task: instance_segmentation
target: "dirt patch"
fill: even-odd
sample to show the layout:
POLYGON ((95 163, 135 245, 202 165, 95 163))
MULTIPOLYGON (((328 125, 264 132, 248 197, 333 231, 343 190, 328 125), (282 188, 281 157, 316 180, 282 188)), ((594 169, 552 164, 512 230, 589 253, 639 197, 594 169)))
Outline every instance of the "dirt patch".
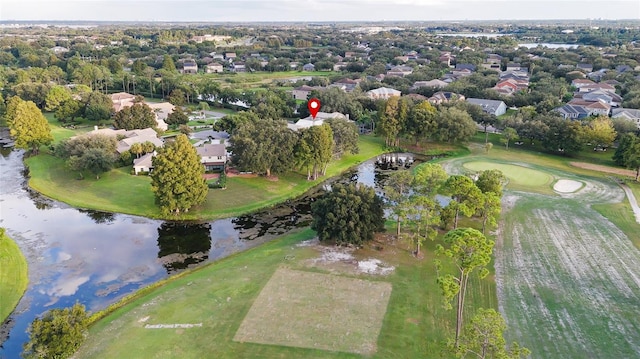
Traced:
POLYGON ((377 282, 331 275, 284 269, 277 270, 257 298, 236 333, 234 341, 319 349, 370 355, 376 352, 376 344, 391 292, 391 284, 384 282, 377 282))
POLYGON ((326 246, 319 244, 313 244, 310 243, 302 245, 312 247, 318 251, 320 255, 307 261, 306 264, 310 266, 328 270, 334 273, 362 274, 387 275, 394 271, 395 267, 386 264, 380 260, 375 258, 357 259, 355 255, 356 249, 348 247, 326 246))
POLYGON ((585 185, 581 182, 572 180, 562 179, 560 179, 555 183, 553 188, 556 192, 565 193, 573 193, 577 191, 583 187, 585 185))
POLYGON ((631 170, 624 169, 607 166, 588 163, 580 162, 570 162, 570 165, 575 167, 602 172, 626 176, 635 177, 635 172, 631 170))

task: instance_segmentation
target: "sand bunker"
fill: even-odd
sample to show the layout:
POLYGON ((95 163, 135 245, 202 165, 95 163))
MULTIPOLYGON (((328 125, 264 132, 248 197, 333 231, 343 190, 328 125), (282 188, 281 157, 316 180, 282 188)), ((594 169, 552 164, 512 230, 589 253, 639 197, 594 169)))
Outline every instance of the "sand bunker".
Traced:
POLYGON ((572 180, 562 179, 556 182, 553 187, 556 192, 565 193, 572 193, 577 191, 582 188, 584 184, 581 182, 572 180))

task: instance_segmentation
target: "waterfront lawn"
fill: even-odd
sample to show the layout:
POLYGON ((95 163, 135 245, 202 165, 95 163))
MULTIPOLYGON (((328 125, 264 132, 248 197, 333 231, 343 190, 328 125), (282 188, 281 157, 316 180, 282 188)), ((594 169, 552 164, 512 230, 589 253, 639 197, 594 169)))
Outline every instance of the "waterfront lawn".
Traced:
POLYGON ((27 263, 25 258, 17 244, 6 234, 4 228, 0 228, 0 309, 0 323, 1 325, 14 309, 27 288, 28 281, 27 270, 27 263))
MULTIPOLYGON (((30 169, 29 185, 45 195, 69 204, 75 207, 159 218, 163 217, 155 202, 150 186, 150 178, 146 176, 134 176, 130 174, 131 167, 118 168, 103 174, 98 179, 86 173, 83 180, 78 180, 79 174, 68 169, 62 160, 42 152, 41 154, 24 160, 30 169)), ((171 216, 171 219, 214 219, 244 214, 265 207, 271 206, 288 199, 295 198, 321 182, 379 154, 384 152, 381 139, 369 136, 361 136, 359 141, 360 151, 357 155, 348 154, 338 161, 333 162, 329 165, 326 176, 316 181, 306 181, 306 174, 299 172, 291 172, 283 175, 274 180, 263 177, 249 178, 229 177, 226 190, 210 189, 205 203, 192 209, 190 212, 181 214, 179 218, 171 216)))
MULTIPOLYGON (((424 248, 425 259, 417 259, 408 252, 406 243, 381 241, 372 244, 383 246, 382 251, 368 246, 353 253, 357 260, 376 258, 396 269, 386 276, 358 274, 356 265, 335 262, 319 268, 311 263, 323 254, 315 246, 296 246, 299 242, 315 237, 313 230, 305 229, 198 269, 188 274, 168 280, 164 285, 132 300, 91 327, 88 338, 75 357, 80 358, 105 357, 123 357, 136 358, 169 357, 197 358, 210 357, 212 352, 218 358, 362 358, 360 354, 300 348, 282 345, 268 345, 234 341, 235 337, 248 314, 258 297, 278 269, 303 271, 391 284, 392 289, 388 304, 383 315, 382 327, 374 351, 368 358, 450 358, 443 345, 453 333, 455 325, 455 311, 444 311, 441 293, 436 283, 433 249, 440 241, 429 241, 424 248), (190 328, 149 329, 145 325, 170 324, 203 324, 190 328)), ((477 308, 497 308, 495 284, 491 275, 482 280, 472 275, 467 300, 466 312, 470 318, 477 308)), ((316 341, 323 342, 334 333, 330 326, 317 326, 319 334, 326 330, 316 341)), ((317 325, 312 314, 290 320, 306 321, 317 325)), ((317 303, 318 307, 323 308, 327 303, 317 303)))

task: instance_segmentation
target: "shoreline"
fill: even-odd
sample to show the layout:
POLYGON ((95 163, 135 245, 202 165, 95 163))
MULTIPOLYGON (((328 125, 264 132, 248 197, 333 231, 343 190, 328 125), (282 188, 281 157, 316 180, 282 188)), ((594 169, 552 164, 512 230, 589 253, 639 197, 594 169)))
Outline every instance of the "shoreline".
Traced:
POLYGON ((146 203, 139 207, 133 206, 142 202, 126 202, 132 198, 125 198, 121 200, 95 201, 88 197, 95 196, 95 185, 104 185, 106 181, 113 180, 135 181, 134 185, 145 186, 148 176, 132 176, 126 171, 126 167, 114 169, 104 174, 100 180, 85 179, 83 184, 89 188, 75 188, 68 186, 58 178, 53 178, 52 170, 61 170, 48 162, 59 161, 50 155, 44 153, 34 157, 23 157, 22 161, 27 171, 26 186, 28 190, 33 191, 47 199, 60 202, 80 210, 87 210, 143 217, 148 219, 174 221, 208 221, 240 216, 271 208, 298 197, 361 164, 389 151, 382 146, 379 137, 360 137, 361 152, 355 155, 346 155, 341 159, 330 164, 326 177, 313 181, 306 181, 301 174, 293 171, 280 176, 282 181, 272 181, 263 177, 247 179, 232 179, 226 191, 222 192, 211 188, 204 204, 194 207, 189 213, 182 213, 178 216, 170 215, 163 215, 153 201, 149 202, 153 195, 149 186, 147 193, 142 194, 146 203), (229 188, 233 185, 238 187, 235 192, 244 192, 242 187, 256 191, 255 196, 262 196, 256 200, 241 202, 226 208, 227 202, 213 203, 221 195, 231 196, 229 188), (265 191, 260 188, 267 180, 271 190, 277 193, 265 191), (363 145, 370 148, 362 152, 363 145), (216 205, 220 208, 210 208, 216 205))

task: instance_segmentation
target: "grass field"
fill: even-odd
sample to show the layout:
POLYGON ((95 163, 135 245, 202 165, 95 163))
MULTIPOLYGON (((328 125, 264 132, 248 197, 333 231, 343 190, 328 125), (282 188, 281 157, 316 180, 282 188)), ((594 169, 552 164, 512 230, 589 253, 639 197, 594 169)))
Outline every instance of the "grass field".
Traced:
POLYGON ((28 281, 27 270, 27 263, 25 258, 17 244, 10 238, 6 234, 4 228, 0 228, 0 321, 2 324, 14 309, 27 288, 28 281))
MULTIPOLYGON (((103 174, 97 180, 92 176, 86 175, 84 180, 77 180, 79 174, 68 170, 63 161, 52 156, 43 153, 25 160, 29 167, 31 176, 29 183, 31 187, 45 195, 76 207, 144 216, 154 218, 163 218, 161 212, 155 204, 149 177, 129 175, 131 167, 119 168, 103 174)), ((305 173, 291 172, 281 176, 275 181, 262 177, 252 178, 233 177, 228 179, 226 190, 209 190, 205 204, 192 209, 189 213, 181 215, 180 219, 214 219, 244 214, 265 207, 271 206, 283 201, 300 195, 319 183, 383 152, 382 139, 361 135, 359 143, 360 152, 355 155, 348 154, 338 161, 333 162, 329 165, 326 176, 315 181, 307 181, 305 173)))
POLYGON ((280 268, 276 271, 257 297, 240 326, 234 338, 235 341, 288 346, 363 354, 369 355, 376 352, 376 344, 391 292, 391 284, 380 281, 372 281, 341 276, 280 268))
POLYGON ((503 198, 503 213, 495 260, 496 278, 500 308, 508 323, 508 340, 515 340, 532 350, 534 358, 631 358, 640 355, 640 309, 637 305, 640 300, 640 277, 636 274, 640 264, 640 226, 635 219, 621 189, 606 174, 570 166, 569 159, 560 159, 553 156, 494 148, 488 156, 478 147, 474 156, 450 161, 445 165, 451 170, 461 171, 471 163, 475 170, 482 169, 479 163, 487 163, 487 168, 509 164, 547 173, 555 179, 568 179, 582 182, 586 185, 574 193, 560 194, 549 192, 547 183, 539 188, 508 187, 503 198))
POLYGON ((509 180, 512 184, 527 187, 540 187, 549 185, 552 181, 552 177, 547 173, 540 171, 517 165, 480 161, 475 161, 473 162, 468 162, 464 163, 464 167, 471 170, 476 171, 491 169, 500 170, 509 180))
MULTIPOLYGON (((317 294, 311 301, 288 302, 288 315, 295 313, 293 327, 303 322, 318 326, 325 322, 312 313, 300 311, 305 305, 329 308, 322 301, 324 295, 332 292, 331 285, 322 285, 322 278, 335 277, 341 288, 356 279, 359 283, 392 288, 387 306, 370 307, 369 315, 382 318, 382 325, 375 344, 375 353, 366 356, 372 358, 451 358, 444 350, 444 341, 453 334, 455 312, 443 310, 441 295, 435 281, 435 271, 432 253, 438 241, 425 244, 425 259, 418 260, 409 253, 406 243, 381 242, 383 250, 368 247, 352 252, 353 259, 341 262, 317 262, 326 247, 318 245, 296 245, 315 236, 311 230, 306 229, 196 270, 189 274, 173 280, 117 310, 93 326, 85 343, 75 357, 80 358, 104 357, 151 358, 197 358, 210 357, 214 352, 216 358, 361 358, 361 355, 347 352, 294 347, 290 343, 262 344, 235 341, 246 317, 257 307, 268 305, 258 299, 263 293, 272 293, 277 290, 269 285, 281 284, 280 290, 287 293, 300 290, 297 297, 312 295, 310 288, 317 294), (363 274, 353 262, 376 258, 395 269, 387 275, 363 274), (303 273, 305 278, 316 278, 314 274, 320 274, 320 281, 299 283, 273 274, 283 270, 303 273), (184 328, 146 329, 145 325, 171 324, 174 323, 202 323, 200 327, 184 328)), ((467 310, 470 316, 477 307, 496 308, 495 287, 491 276, 482 280, 472 275, 467 310)), ((335 314, 350 311, 353 319, 368 313, 359 313, 359 302, 379 302, 359 293, 357 298, 350 297, 344 304, 347 308, 337 309, 335 314)), ((317 342, 326 343, 334 338, 332 330, 318 330, 317 342)), ((264 328, 271 328, 284 319, 274 319, 277 323, 257 322, 264 328)), ((350 338, 341 338, 347 344, 350 338)), ((297 296, 287 296, 291 301, 297 296)), ((285 327, 279 331, 292 330, 285 327)), ((287 309, 279 306, 279 311, 287 309)))

